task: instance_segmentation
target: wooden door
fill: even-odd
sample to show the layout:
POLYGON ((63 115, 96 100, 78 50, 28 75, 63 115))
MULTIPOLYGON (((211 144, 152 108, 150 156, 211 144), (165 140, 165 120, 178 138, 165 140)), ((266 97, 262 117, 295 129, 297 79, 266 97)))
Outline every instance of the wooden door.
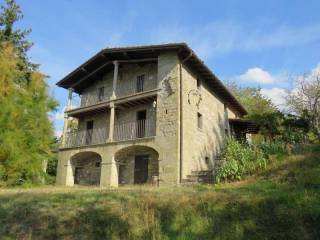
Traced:
POLYGON ((86 145, 90 145, 92 142, 93 126, 93 121, 88 121, 86 127, 86 145))
POLYGON ((145 133, 146 117, 146 110, 141 110, 143 111, 138 111, 137 113, 136 136, 137 138, 141 138, 145 137, 145 133))
POLYGON ((137 184, 142 184, 147 182, 148 178, 148 168, 149 156, 147 155, 138 155, 136 156, 135 157, 134 176, 134 183, 137 184))

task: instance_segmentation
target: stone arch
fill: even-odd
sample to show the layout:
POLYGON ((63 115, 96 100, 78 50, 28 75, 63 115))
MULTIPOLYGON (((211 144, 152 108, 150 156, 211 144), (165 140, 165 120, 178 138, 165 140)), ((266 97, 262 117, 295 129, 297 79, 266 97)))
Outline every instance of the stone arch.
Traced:
POLYGON ((74 184, 83 185, 100 185, 101 167, 102 158, 101 155, 95 152, 90 151, 87 151, 83 152, 79 152, 74 155, 70 158, 70 162, 72 167, 73 176, 73 180, 74 184))
POLYGON ((122 148, 115 153, 115 160, 117 165, 118 175, 118 182, 120 185, 129 184, 157 184, 159 177, 159 154, 154 148, 147 146, 139 145, 135 145, 122 148))

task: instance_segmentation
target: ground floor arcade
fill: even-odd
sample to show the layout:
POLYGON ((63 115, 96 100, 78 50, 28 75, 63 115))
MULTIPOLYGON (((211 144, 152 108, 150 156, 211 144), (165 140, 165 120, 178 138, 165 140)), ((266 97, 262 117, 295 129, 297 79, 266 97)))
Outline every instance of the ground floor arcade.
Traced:
MULTIPOLYGON (((59 158, 57 180, 58 185, 72 186, 76 185, 110 187, 115 187, 123 185, 142 184, 158 185, 161 180, 162 174, 165 167, 161 165, 161 157, 157 148, 154 144, 147 142, 142 142, 139 144, 130 145, 120 144, 112 146, 108 145, 93 146, 75 149, 66 149, 59 152, 59 158)), ((169 179, 173 183, 177 177, 177 172, 173 171, 170 177, 163 175, 165 181, 169 179)))

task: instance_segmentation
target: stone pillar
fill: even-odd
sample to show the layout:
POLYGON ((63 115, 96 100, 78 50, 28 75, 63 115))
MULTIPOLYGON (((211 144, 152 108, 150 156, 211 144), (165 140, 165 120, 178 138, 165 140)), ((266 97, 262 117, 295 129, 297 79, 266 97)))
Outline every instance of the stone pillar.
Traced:
POLYGON ((116 97, 116 90, 117 86, 118 74, 119 62, 117 61, 113 61, 114 67, 113 85, 112 99, 115 99, 116 97))
POLYGON ((114 130, 115 114, 115 106, 113 102, 111 102, 110 105, 110 113, 109 128, 109 133, 108 142, 112 142, 113 140, 114 130))
POLYGON ((100 187, 118 187, 118 167, 116 163, 115 158, 113 155, 107 162, 102 162, 101 174, 100 187))
MULTIPOLYGON (((69 119, 66 113, 64 113, 64 122, 62 138, 62 146, 65 146, 66 142, 66 137, 68 126, 68 121, 69 119)), ((73 90, 74 89, 70 88, 67 90, 69 91, 68 95, 68 99, 66 109, 65 111, 70 110, 72 107, 72 100, 73 90)))
POLYGON ((113 83, 112 95, 110 99, 111 100, 110 105, 110 114, 109 127, 109 131, 108 142, 112 142, 113 140, 114 129, 115 115, 115 108, 114 103, 112 100, 116 99, 116 90, 117 86, 118 74, 119 62, 117 61, 113 61, 114 66, 114 70, 113 83))
POLYGON ((64 185, 69 186, 74 186, 74 180, 73 167, 70 161, 71 160, 68 160, 65 166, 66 170, 66 174, 65 178, 66 184, 64 185))
POLYGON ((58 154, 58 164, 57 168, 56 185, 63 186, 73 186, 74 184, 74 180, 73 167, 71 163, 70 156, 70 154, 66 151, 60 151, 58 154))

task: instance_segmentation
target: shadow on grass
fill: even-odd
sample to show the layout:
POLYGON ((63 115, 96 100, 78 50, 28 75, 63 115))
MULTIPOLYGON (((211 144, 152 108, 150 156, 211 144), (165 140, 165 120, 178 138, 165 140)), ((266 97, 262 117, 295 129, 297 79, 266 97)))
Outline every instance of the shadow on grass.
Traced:
POLYGON ((116 191, 57 193, 46 194, 40 193, 23 193, 4 195, 0 195, 0 233, 1 239, 300 239, 320 239, 320 163, 319 154, 311 154, 297 161, 285 162, 262 174, 253 182, 235 187, 223 187, 216 189, 212 186, 202 185, 198 187, 175 191, 116 191), (273 179, 273 175, 279 176, 273 179))

